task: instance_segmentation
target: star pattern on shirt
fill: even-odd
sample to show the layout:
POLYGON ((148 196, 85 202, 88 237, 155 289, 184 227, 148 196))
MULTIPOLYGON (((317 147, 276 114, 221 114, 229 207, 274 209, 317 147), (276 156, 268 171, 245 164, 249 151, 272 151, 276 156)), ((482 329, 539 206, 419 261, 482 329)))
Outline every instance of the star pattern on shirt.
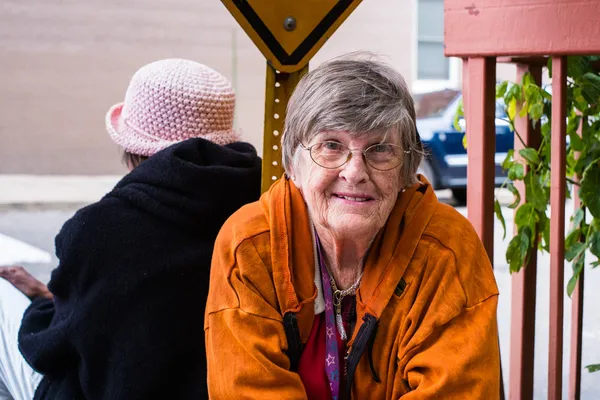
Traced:
POLYGON ((329 366, 335 362, 334 356, 330 353, 329 353, 326 359, 327 365, 329 366))
POLYGON ((338 380, 339 376, 338 375, 338 370, 334 370, 330 372, 329 379, 333 382, 337 380, 338 380))
POLYGON ((327 300, 325 304, 325 307, 327 311, 330 311, 332 308, 332 304, 330 300, 327 300))
POLYGON ((333 328, 331 327, 327 327, 326 330, 327 337, 330 338, 333 336, 333 328))

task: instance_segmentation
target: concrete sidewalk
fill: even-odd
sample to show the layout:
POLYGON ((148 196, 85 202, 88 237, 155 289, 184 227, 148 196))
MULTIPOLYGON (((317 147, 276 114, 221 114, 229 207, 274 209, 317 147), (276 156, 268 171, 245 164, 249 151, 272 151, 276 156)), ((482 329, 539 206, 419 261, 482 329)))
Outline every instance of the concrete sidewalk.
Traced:
POLYGON ((11 207, 61 206, 89 204, 98 200, 113 188, 122 177, 118 175, 89 176, 71 175, 16 175, 0 175, 0 207, 4 208, 11 207))

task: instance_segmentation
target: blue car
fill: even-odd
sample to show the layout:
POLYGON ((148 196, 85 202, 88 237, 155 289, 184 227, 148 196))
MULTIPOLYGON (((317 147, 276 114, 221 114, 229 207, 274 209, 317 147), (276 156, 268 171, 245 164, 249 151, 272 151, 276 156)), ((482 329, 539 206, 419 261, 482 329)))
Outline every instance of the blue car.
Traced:
MULTIPOLYGON (((445 90, 437 92, 415 95, 415 106, 417 114, 417 129, 428 153, 418 170, 429 179, 435 189, 451 189, 454 197, 459 204, 466 204, 467 168, 467 154, 463 144, 465 125, 464 118, 458 121, 463 131, 459 131, 454 128, 454 119, 462 97, 460 92, 455 90, 445 90)), ((507 154, 508 150, 513 148, 514 134, 510 129, 503 104, 496 103, 496 150, 495 157, 496 169, 495 180, 496 186, 500 186, 505 180, 507 173, 501 166, 507 154)))

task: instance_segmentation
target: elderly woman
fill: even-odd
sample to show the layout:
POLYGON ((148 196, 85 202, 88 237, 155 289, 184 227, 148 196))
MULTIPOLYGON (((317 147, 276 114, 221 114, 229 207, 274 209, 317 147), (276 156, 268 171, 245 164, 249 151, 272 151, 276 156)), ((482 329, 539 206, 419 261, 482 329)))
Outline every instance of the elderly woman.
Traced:
POLYGON ((471 224, 454 209, 438 201, 430 184, 415 172, 424 153, 416 129, 413 101, 402 77, 390 67, 377 61, 345 58, 327 62, 305 76, 290 99, 282 143, 286 176, 274 184, 259 202, 245 206, 227 221, 216 240, 205 323, 209 395, 215 399, 399 399, 493 399, 499 397, 500 373, 496 313, 498 292, 490 262, 471 224))

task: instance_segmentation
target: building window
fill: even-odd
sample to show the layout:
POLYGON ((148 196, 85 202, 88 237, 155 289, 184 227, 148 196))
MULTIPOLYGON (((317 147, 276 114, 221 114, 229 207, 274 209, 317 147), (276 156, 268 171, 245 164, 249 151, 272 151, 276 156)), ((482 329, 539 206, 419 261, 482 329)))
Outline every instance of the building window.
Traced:
POLYGON ((417 53, 417 80, 450 80, 450 60, 444 56, 444 30, 443 26, 444 14, 444 0, 418 0, 417 53))

